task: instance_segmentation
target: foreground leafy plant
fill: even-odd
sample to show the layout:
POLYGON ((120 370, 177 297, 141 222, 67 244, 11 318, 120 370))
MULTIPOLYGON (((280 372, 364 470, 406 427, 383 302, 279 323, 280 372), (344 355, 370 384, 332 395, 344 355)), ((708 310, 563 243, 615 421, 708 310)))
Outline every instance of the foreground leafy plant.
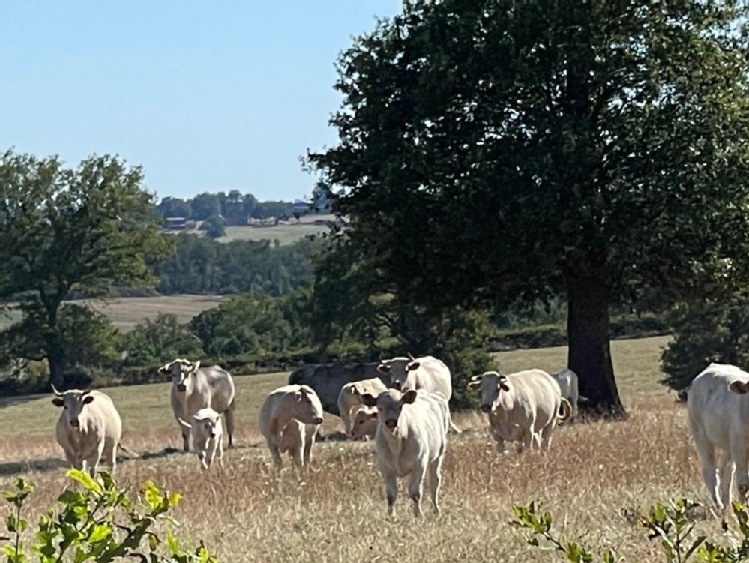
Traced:
POLYGON ((146 563, 219 563, 217 558, 209 553, 202 543, 192 551, 183 550, 175 536, 168 529, 164 535, 166 542, 152 529, 157 522, 176 523, 166 514, 179 503, 182 495, 161 490, 151 481, 146 481, 143 488, 145 511, 141 512, 133 504, 129 496, 129 487, 119 489, 110 474, 102 472, 97 480, 77 469, 70 469, 66 475, 82 486, 82 491, 67 487, 58 498, 59 506, 40 517, 34 541, 26 543, 23 536, 29 526, 28 521, 22 518, 22 509, 27 498, 34 490, 33 486, 22 478, 15 479, 15 490, 5 493, 6 500, 15 507, 13 513, 6 518, 6 528, 11 537, 2 538, 7 542, 0 550, 6 556, 9 563, 28 563, 32 554, 37 555, 39 563, 52 563, 62 561, 64 556, 77 563, 88 561, 106 563, 124 558, 135 558, 146 563))
MULTIPOLYGON (((648 539, 659 540, 665 561, 669 563, 684 563, 691 561, 702 563, 732 563, 746 560, 749 556, 749 509, 741 503, 733 502, 732 507, 739 524, 739 528, 742 538, 740 545, 726 548, 708 540, 707 536, 701 535, 692 539, 695 524, 693 514, 699 504, 689 499, 681 499, 663 504, 659 503, 653 506, 647 513, 640 516, 640 524, 649 532, 648 539)), ((592 563, 595 556, 577 541, 563 542, 552 533, 552 515, 548 512, 542 513, 535 501, 526 506, 520 505, 513 507, 515 518, 510 524, 531 532, 525 539, 530 545, 544 549, 556 550, 563 554, 567 561, 578 563, 592 563)), ((609 549, 599 559, 605 563, 614 563, 618 560, 613 549, 609 549)))

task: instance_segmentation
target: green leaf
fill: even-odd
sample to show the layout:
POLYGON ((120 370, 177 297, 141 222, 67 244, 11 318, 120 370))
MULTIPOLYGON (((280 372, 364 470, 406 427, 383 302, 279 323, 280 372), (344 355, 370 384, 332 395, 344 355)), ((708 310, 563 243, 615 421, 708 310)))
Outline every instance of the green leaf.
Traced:
POLYGON ((66 476, 78 482, 88 490, 101 495, 102 489, 98 482, 86 472, 78 469, 73 468, 67 471, 66 476))

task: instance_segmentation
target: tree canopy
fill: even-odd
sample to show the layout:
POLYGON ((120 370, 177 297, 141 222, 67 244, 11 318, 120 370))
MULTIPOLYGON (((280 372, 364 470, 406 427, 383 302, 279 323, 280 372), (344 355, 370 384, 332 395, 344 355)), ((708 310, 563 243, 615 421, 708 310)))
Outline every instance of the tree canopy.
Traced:
POLYGON ((393 19, 380 21, 374 31, 358 38, 339 58, 337 88, 344 97, 342 107, 330 120, 339 133, 338 146, 308 155, 308 164, 322 174, 325 185, 335 186, 336 210, 352 218, 348 241, 392 284, 404 302, 439 308, 478 302, 509 302, 558 294, 567 298, 569 365, 580 377, 581 392, 596 408, 622 413, 611 362, 608 331, 610 304, 634 299, 645 289, 671 296, 731 290, 749 271, 749 97, 744 2, 656 2, 465 0, 412 0, 393 19))
POLYGON ((0 160, 0 299, 21 299, 26 323, 37 323, 37 330, 28 329, 27 333, 41 333, 43 345, 40 355, 49 361, 52 383, 62 385, 66 358, 63 329, 58 315, 62 302, 71 291, 89 295, 105 295, 114 285, 138 285, 153 281, 146 260, 165 255, 170 246, 168 240, 159 234, 159 219, 153 212, 152 195, 144 189, 142 172, 139 167, 130 167, 113 156, 94 156, 85 160, 76 168, 66 168, 57 157, 39 158, 7 151, 0 160))

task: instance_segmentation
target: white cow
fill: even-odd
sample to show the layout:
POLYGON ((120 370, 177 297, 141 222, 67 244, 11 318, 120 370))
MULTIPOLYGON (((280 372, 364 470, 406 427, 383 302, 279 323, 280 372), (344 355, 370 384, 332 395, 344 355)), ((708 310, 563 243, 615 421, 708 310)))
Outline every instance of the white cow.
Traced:
POLYGON ((438 498, 441 481, 441 471, 447 443, 447 435, 450 417, 447 401, 443 394, 410 389, 402 393, 396 389, 389 389, 376 396, 366 394, 362 396, 365 405, 377 409, 378 422, 375 438, 375 452, 379 470, 385 483, 388 516, 393 516, 398 489, 397 478, 408 477, 408 493, 414 504, 415 516, 421 516, 421 500, 425 477, 428 472, 431 498, 435 513, 440 514, 438 498))
POLYGON ((102 460, 111 467, 111 472, 114 473, 116 466, 116 455, 118 447, 131 455, 137 455, 123 447, 120 443, 122 430, 121 418, 110 397, 96 390, 70 390, 60 393, 52 386, 55 397, 51 400, 54 405, 63 408, 57 422, 55 432, 57 441, 64 451, 67 461, 75 468, 88 471, 91 475, 95 475, 102 460))
MULTIPOLYGON (((389 374, 391 378, 391 387, 403 391, 410 389, 424 389, 430 392, 439 392, 449 401, 452 396, 452 389, 451 372, 444 362, 432 356, 425 356, 414 359, 410 354, 408 358, 400 357, 382 361, 377 369, 382 373, 389 374)), ((460 434, 461 430, 454 424, 450 417, 449 427, 456 433, 460 434)))
POLYGON ((535 443, 537 447, 548 450, 550 446, 553 432, 558 420, 565 420, 569 417, 571 409, 569 403, 562 397, 558 384, 546 371, 533 369, 502 376, 495 371, 487 372, 480 376, 473 376, 467 387, 481 392, 481 410, 489 415, 489 431, 495 440, 498 451, 503 454, 506 450, 505 441, 517 442, 516 448, 518 453, 530 448, 535 443))
POLYGON ((376 396, 387 388, 380 378, 373 378, 360 381, 351 382, 346 384, 342 387, 338 397, 337 403, 340 416, 344 424, 346 433, 351 435, 352 427, 352 411, 354 411, 363 405, 361 395, 368 393, 376 396))
POLYGON ((578 413, 579 390, 578 385, 578 376, 573 370, 566 368, 552 374, 552 377, 558 382, 562 396, 567 400, 571 407, 570 422, 574 421, 578 413))
MULTIPOLYGON (((211 408, 203 408, 193 415, 190 427, 193 448, 198 457, 203 469, 208 469, 212 464, 214 459, 218 453, 219 464, 223 467, 223 431, 221 415, 211 408)), ((188 424, 183 421, 181 421, 184 426, 188 424)))
POLYGON ((259 417, 259 426, 271 454, 274 464, 278 467, 282 466, 281 454, 288 451, 293 463, 298 466, 308 464, 311 458, 311 449, 320 426, 323 421, 323 410, 319 397, 312 388, 306 385, 287 385, 276 389, 267 396, 260 410, 259 417))
POLYGON ((193 415, 203 408, 211 408, 225 417, 225 426, 229 447, 233 447, 234 415, 236 390, 232 377, 229 373, 217 366, 205 367, 200 367, 200 360, 193 363, 186 359, 177 358, 159 369, 161 374, 170 374, 172 378, 172 384, 170 398, 173 413, 180 427, 183 439, 183 448, 185 452, 190 450, 190 421, 193 415))
POLYGON ((703 478, 712 499, 721 514, 730 506, 732 480, 735 476, 740 501, 745 502, 749 488, 749 395, 749 373, 733 365, 712 363, 694 379, 690 387, 687 405, 689 425, 695 441, 695 447, 701 461, 703 478))

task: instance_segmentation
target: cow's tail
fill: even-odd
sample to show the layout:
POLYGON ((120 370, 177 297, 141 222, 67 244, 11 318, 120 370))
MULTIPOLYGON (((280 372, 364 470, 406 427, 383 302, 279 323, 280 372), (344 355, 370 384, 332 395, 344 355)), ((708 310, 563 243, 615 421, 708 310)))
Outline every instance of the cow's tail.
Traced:
POLYGON ((563 422, 569 419, 571 415, 572 411, 571 406, 569 402, 566 398, 562 397, 561 402, 557 416, 559 421, 563 422))
POLYGON ((118 443, 118 448, 125 453, 131 457, 140 458, 140 454, 128 448, 121 443, 118 443))

